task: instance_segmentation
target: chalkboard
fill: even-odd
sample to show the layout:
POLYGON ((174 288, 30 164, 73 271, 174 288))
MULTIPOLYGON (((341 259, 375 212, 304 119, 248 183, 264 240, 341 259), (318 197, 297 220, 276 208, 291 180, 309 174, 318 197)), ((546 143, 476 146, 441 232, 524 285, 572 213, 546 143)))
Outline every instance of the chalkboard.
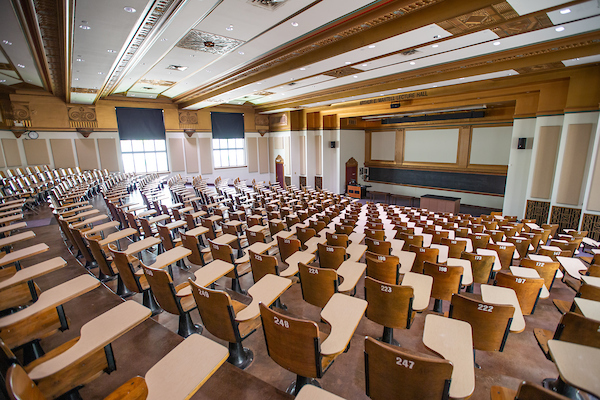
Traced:
POLYGON ((385 168, 377 168, 371 167, 369 170, 369 180, 377 182, 409 185, 454 190, 473 192, 489 194, 497 194, 504 195, 506 182, 506 176, 481 174, 416 170, 397 169, 385 168))

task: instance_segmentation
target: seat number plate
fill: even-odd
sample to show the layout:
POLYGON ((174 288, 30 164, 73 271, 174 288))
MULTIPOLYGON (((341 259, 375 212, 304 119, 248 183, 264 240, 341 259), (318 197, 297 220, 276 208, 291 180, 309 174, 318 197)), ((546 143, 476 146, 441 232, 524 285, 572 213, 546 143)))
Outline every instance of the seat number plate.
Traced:
POLYGON ((412 369, 414 365, 414 361, 410 360, 403 359, 400 357, 396 357, 396 364, 404 367, 410 369, 412 369))
POLYGON ((285 328, 289 328, 289 322, 286 320, 281 319, 276 316, 274 316, 274 323, 277 325, 279 325, 285 328))
POLYGON ((480 304, 478 304, 478 309, 479 311, 492 312, 494 307, 495 306, 490 305, 480 304))
POLYGON ((390 286, 382 285, 381 286, 381 291, 384 292, 390 293, 392 292, 392 288, 390 286))

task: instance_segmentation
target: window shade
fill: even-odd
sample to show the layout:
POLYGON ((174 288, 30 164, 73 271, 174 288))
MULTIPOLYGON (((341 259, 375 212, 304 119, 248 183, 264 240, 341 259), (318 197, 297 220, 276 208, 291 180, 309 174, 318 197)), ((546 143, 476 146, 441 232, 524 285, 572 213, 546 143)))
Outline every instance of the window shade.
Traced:
POLYGON ((244 138, 244 119, 242 113, 233 113, 211 112, 212 133, 213 139, 223 139, 244 138))
POLYGON ((121 140, 165 140, 165 130, 162 109, 132 108, 116 107, 116 111, 119 134, 121 140))

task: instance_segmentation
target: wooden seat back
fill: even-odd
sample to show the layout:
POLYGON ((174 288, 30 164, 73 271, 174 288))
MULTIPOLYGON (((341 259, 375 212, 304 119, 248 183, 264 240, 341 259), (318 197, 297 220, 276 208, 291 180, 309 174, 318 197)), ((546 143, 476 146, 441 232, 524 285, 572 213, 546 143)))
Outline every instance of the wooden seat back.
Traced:
POLYGON ((327 232, 326 234, 327 244, 331 246, 338 246, 346 248, 349 246, 349 239, 348 235, 344 234, 331 233, 327 232))
POLYGON ((204 326, 211 334, 222 340, 232 343, 239 341, 239 332, 235 327, 235 312, 229 294, 221 290, 214 290, 197 285, 193 280, 189 279, 191 290, 204 326))
POLYGON ((318 220, 316 221, 312 220, 310 221, 309 222, 309 227, 314 229, 316 233, 318 233, 325 228, 327 224, 323 221, 318 220))
POLYGON ((298 375, 311 378, 321 378, 323 373, 322 360, 320 349, 319 329, 315 322, 291 317, 270 309, 262 303, 259 304, 267 351, 270 357, 282 367, 298 375))
POLYGON ((507 238, 507 242, 512 243, 515 247, 517 251, 519 254, 519 259, 522 259, 526 257, 529 252, 529 248, 532 243, 531 239, 530 238, 520 237, 516 237, 512 236, 507 238))
POLYGON ((563 250, 557 251, 549 249, 544 249, 540 248, 538 251, 539 256, 540 255, 545 255, 551 258, 553 261, 558 262, 557 256, 570 257, 570 252, 567 250, 563 250))
POLYGON ((415 313, 412 309, 412 303, 414 299, 414 291, 412 287, 399 285, 377 280, 367 275, 364 282, 365 298, 368 303, 366 311, 366 317, 375 322, 386 327, 397 329, 409 329, 412 323, 415 313))
POLYGON ((513 306, 487 303, 479 299, 472 298, 459 294, 452 295, 450 312, 449 317, 471 323, 473 331, 473 343, 474 349, 486 351, 503 351, 504 346, 515 309, 513 306))
POLYGON ((427 248, 414 245, 411 244, 407 250, 416 254, 415 260, 412 267, 411 272, 423 273, 423 265, 425 261, 433 263, 438 263, 439 249, 435 248, 427 248))
POLYGON ((11 399, 16 400, 46 400, 46 398, 38 387, 29 377, 23 368, 19 364, 14 364, 9 367, 6 378, 6 388, 11 399))
MULTIPOLYGON (((566 397, 549 389, 544 388, 538 384, 523 381, 520 385, 517 393, 514 399, 523 400, 568 400, 568 397, 566 397)), ((492 395, 492 400, 501 400, 499 399, 495 399, 492 395)), ((495 388, 492 386, 492 390, 495 388)))
MULTIPOLYGON (((412 235, 414 234, 414 228, 401 225, 396 225, 396 231, 399 232, 395 235, 397 236, 401 233, 412 235)), ((395 238, 400 239, 399 237, 395 237, 395 238)))
POLYGON ((84 257, 87 263, 93 263, 94 259, 90 251, 89 247, 85 243, 82 234, 85 230, 73 228, 69 226, 68 230, 69 229, 73 238, 75 242, 75 245, 79 250, 84 257))
POLYGON ((348 225, 344 225, 336 224, 335 227, 335 232, 339 234, 343 234, 350 235, 353 231, 353 226, 348 225))
POLYGON ((364 233, 367 238, 369 238, 382 241, 385 240, 385 232, 384 230, 380 230, 364 228, 364 233))
POLYGON ((515 247, 502 244, 488 243, 487 248, 488 249, 496 251, 502 267, 502 269, 507 269, 511 266, 514 253, 515 247))
POLYGON ((475 253, 463 252, 460 258, 471 261, 471 265, 473 280, 474 283, 480 283, 487 284, 489 280, 495 259, 494 255, 480 255, 475 253))
POLYGON ((157 228, 164 250, 167 251, 172 249, 175 247, 169 230, 166 226, 158 225, 157 228))
POLYGON ((467 241, 462 240, 458 240, 446 238, 442 238, 440 244, 443 245, 448 246, 448 258, 460 258, 462 253, 466 250, 467 241))
POLYGON ((365 243, 367 246, 367 250, 374 253, 385 255, 391 255, 391 242, 383 241, 365 237, 365 243))
POLYGON ((435 244, 443 244, 442 241, 443 239, 447 239, 449 235, 449 231, 444 231, 434 230, 433 234, 432 243, 435 244))
POLYGON ((498 225, 497 221, 489 220, 491 221, 485 221, 486 220, 482 221, 482 223, 484 226, 486 230, 496 230, 498 226, 498 225))
POLYGON ((110 276, 114 276, 116 275, 112 268, 110 261, 108 261, 106 255, 101 247, 99 243, 100 238, 95 239, 95 238, 88 237, 88 242, 90 250, 99 267, 103 274, 110 276))
POLYGON ((584 282, 580 287, 578 292, 576 296, 585 299, 596 301, 600 301, 600 287, 589 284, 588 284, 584 282))
POLYGON ((300 263, 298 264, 302 295, 303 299, 310 304, 322 308, 327 304, 333 294, 337 293, 338 281, 338 275, 334 270, 327 268, 320 268, 300 263))
POLYGON ((508 237, 512 237, 516 235, 518 231, 518 228, 514 226, 510 226, 507 225, 499 227, 501 228, 499 229, 504 232, 504 234, 508 239, 508 237))
POLYGON ((269 221, 269 230, 272 237, 277 233, 284 230, 285 228, 285 226, 283 222, 279 222, 269 221))
POLYGON ((559 226, 559 224, 542 224, 541 227, 543 229, 549 229, 550 231, 549 236, 554 237, 555 237, 559 226))
POLYGON ((291 238, 283 238, 279 236, 277 239, 280 256, 281 260, 285 262, 286 259, 296 252, 301 250, 301 244, 300 240, 291 238))
POLYGON ((133 213, 129 212, 128 212, 126 213, 125 213, 129 227, 136 229, 138 236, 139 234, 139 225, 133 213))
POLYGON ((184 215, 185 220, 187 225, 187 229, 190 230, 196 228, 197 225, 195 220, 193 216, 190 214, 188 213, 184 215))
POLYGON ((316 230, 312 228, 298 228, 296 232, 296 235, 298 239, 301 243, 303 247, 304 248, 305 243, 311 238, 315 236, 316 236, 316 230))
POLYGON ((455 237, 467 238, 469 234, 468 228, 466 227, 460 227, 455 230, 455 237))
POLYGON ((266 243, 266 240, 264 232, 255 232, 247 230, 246 230, 245 234, 248 241, 248 245, 252 245, 252 244, 260 242, 261 243, 266 243))
POLYGON ((383 230, 384 228, 384 227, 383 223, 373 222, 367 222, 365 225, 366 228, 376 230, 383 230))
POLYGON ((261 278, 268 274, 279 275, 278 262, 277 257, 265 254, 260 254, 256 253, 251 250, 248 250, 249 259, 250 261, 252 274, 254 282, 258 282, 261 278))
POLYGON ((146 238, 153 237, 154 235, 151 228, 150 224, 147 219, 143 218, 140 221, 141 226, 144 238, 145 237, 146 238))
POLYGON ((400 264, 399 257, 391 255, 382 255, 367 251, 365 259, 367 264, 366 275, 380 281, 392 284, 399 284, 399 277, 400 279, 399 270, 400 264))
POLYGON ((372 400, 386 400, 397 398, 400 392, 403 399, 447 399, 450 385, 453 368, 451 362, 438 357, 421 355, 407 349, 381 342, 366 336, 365 343, 365 359, 366 393, 372 400))
POLYGON ((205 218, 201 218, 201 222, 202 226, 208 229, 208 232, 204 233, 207 239, 215 240, 217 236, 212 221, 209 220, 205 218))
POLYGON ((396 235, 400 240, 404 240, 404 244, 402 250, 406 251, 410 251, 410 246, 421 247, 423 246, 423 236, 410 234, 409 234, 400 233, 396 235))
POLYGON ((600 322, 591 318, 587 318, 579 314, 573 312, 569 312, 563 315, 555 331, 553 339, 574 343, 597 348, 600 348, 600 322))
MULTIPOLYGON (((128 290, 133 292, 140 293, 143 291, 139 281, 136 278, 134 274, 133 266, 128 257, 124 251, 118 251, 116 247, 112 243, 109 247, 112 254, 115 265, 124 284, 128 290)), ((131 257, 135 260, 138 258, 131 257)))
POLYGON ((319 243, 317 245, 317 251, 319 262, 321 268, 328 268, 332 269, 337 270, 342 263, 347 259, 346 248, 339 246, 332 246, 319 243))
POLYGON ((438 264, 426 261, 423 265, 423 274, 428 275, 433 277, 433 284, 431 292, 431 297, 435 299, 450 301, 452 299, 452 295, 460 292, 460 288, 464 271, 462 266, 451 266, 438 264))
POLYGON ((600 264, 596 264, 594 263, 588 267, 587 275, 589 276, 596 277, 600 277, 600 264))
POLYGON ((577 250, 579 246, 579 243, 575 241, 572 241, 565 243, 561 240, 550 239, 550 246, 555 246, 567 253, 566 257, 573 257, 575 250, 577 250))
POLYGON ((261 216, 253 215, 247 217, 248 227, 251 227, 257 225, 262 225, 262 222, 263 220, 261 216))
POLYGON ((485 232, 488 234, 489 234, 491 239, 493 243, 501 242, 504 241, 504 237, 505 237, 504 231, 500 230, 489 230, 485 232))
POLYGON ((529 278, 517 277, 506 271, 498 271, 495 278, 495 285, 513 289, 515 292, 522 311, 523 315, 529 315, 533 313, 541 291, 544 284, 544 279, 540 278, 529 278))
POLYGON ((208 241, 210 246, 211 254, 214 260, 221 260, 233 264, 235 259, 232 247, 226 244, 218 244, 209 239, 208 241))
POLYGON ((198 238, 198 237, 184 233, 182 233, 180 237, 181 237, 182 245, 193 253, 188 256, 188 261, 196 265, 204 265, 203 258, 201 254, 200 244, 198 238))
POLYGON ((467 236, 470 240, 471 239, 473 250, 473 252, 476 252, 478 248, 479 249, 485 249, 490 239, 490 235, 481 233, 472 233, 467 236))
POLYGON ((156 300, 162 309, 172 314, 179 315, 183 313, 179 302, 177 299, 174 286, 170 276, 167 272, 161 269, 152 268, 147 266, 143 262, 141 263, 144 273, 156 300))
POLYGON ((555 278, 557 269, 559 268, 560 264, 558 261, 549 262, 545 262, 532 260, 528 258, 525 258, 520 261, 520 266, 528 268, 532 268, 536 270, 542 279, 543 279, 547 289, 551 291, 555 278))

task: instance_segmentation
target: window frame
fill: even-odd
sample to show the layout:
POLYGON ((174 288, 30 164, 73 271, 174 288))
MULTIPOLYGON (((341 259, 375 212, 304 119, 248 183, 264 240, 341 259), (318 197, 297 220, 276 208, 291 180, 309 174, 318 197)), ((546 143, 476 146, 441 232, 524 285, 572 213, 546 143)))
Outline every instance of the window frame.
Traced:
POLYGON ((166 139, 126 139, 124 140, 119 140, 121 155, 121 160, 123 164, 123 171, 127 173, 131 172, 136 173, 162 173, 169 172, 169 160, 166 139), (137 168, 135 155, 139 155, 140 154, 144 155, 143 156, 145 171, 138 171, 137 168), (156 171, 149 171, 148 166, 148 158, 145 154, 154 154, 155 165, 156 171), (131 155, 133 163, 133 171, 127 171, 125 159, 126 155, 131 155), (159 169, 159 154, 164 154, 164 159, 166 163, 165 165, 166 169, 162 170, 159 169), (124 142, 129 142, 129 149, 124 149, 124 142), (136 145, 141 142, 142 145, 141 150, 136 145), (157 142, 162 142, 162 145, 157 146, 157 142), (145 142, 152 142, 152 146, 145 142), (152 149, 145 150, 147 146, 152 149), (163 149, 157 150, 158 147, 163 149), (133 142, 137 142, 134 146, 133 142))
MULTIPOLYGON (((218 169, 241 168, 247 168, 247 155, 246 142, 245 138, 212 138, 211 146, 212 154, 213 167, 216 171, 218 169), (240 151, 243 158, 243 162, 241 164, 237 164, 237 155, 236 158, 236 164, 234 165, 229 164, 225 167, 220 161, 217 167, 217 156, 221 159, 221 152, 224 151, 230 152, 231 151, 240 151), (231 139, 235 141, 236 145, 235 147, 229 147, 231 139), (227 147, 222 147, 222 140, 226 142, 227 147), (237 143, 241 143, 241 147, 237 146, 237 143), (218 146, 216 146, 216 141, 220 141, 218 142, 218 146)), ((229 156, 228 159, 229 162, 229 156)))

